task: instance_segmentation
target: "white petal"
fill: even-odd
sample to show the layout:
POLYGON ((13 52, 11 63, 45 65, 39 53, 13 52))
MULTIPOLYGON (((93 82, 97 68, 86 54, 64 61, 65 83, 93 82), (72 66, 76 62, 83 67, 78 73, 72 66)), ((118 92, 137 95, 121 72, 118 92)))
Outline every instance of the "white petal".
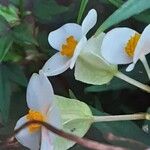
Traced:
POLYGON ((126 69, 127 72, 129 72, 133 70, 135 65, 134 63, 133 63, 129 65, 126 69))
POLYGON ((59 52, 57 53, 50 58, 45 64, 42 69, 45 75, 48 76, 54 76, 62 73, 68 69, 70 64, 70 58, 67 57, 60 54, 62 53, 59 52))
POLYGON ((73 57, 71 59, 70 69, 72 69, 73 68, 78 57, 81 51, 84 47, 87 42, 87 40, 85 36, 83 36, 83 37, 78 44, 75 49, 73 57))
POLYGON ((40 72, 40 74, 38 74, 34 73, 31 78, 28 85, 27 90, 27 101, 28 107, 31 109, 35 109, 33 110, 39 111, 45 114, 48 110, 54 99, 54 94, 52 86, 48 79, 44 74, 40 72))
POLYGON ((150 53, 150 25, 148 25, 144 30, 142 33, 140 38, 136 47, 134 56, 133 61, 135 64, 137 62, 140 57, 145 55, 149 53, 150 53))
MULTIPOLYGON (((27 147, 32 150, 38 150, 40 146, 40 137, 41 135, 39 130, 39 132, 35 132, 31 133, 29 132, 28 128, 26 128, 22 130, 15 136, 19 143, 20 143, 24 146, 27 147)), ((24 117, 20 118, 17 123, 15 129, 19 128, 20 126, 26 122, 27 122, 26 117, 25 115, 24 117)))
MULTIPOLYGON (((47 117, 47 122, 53 126, 59 129, 62 128, 62 122, 60 112, 56 105, 57 104, 53 104, 53 107, 52 105, 48 112, 47 117)), ((49 138, 52 139, 50 140, 54 142, 54 141, 56 137, 56 135, 54 133, 50 132, 49 132, 49 138)))
POLYGON ((41 150, 53 150, 54 148, 53 143, 52 145, 53 142, 53 140, 52 142, 50 138, 49 137, 48 131, 49 132, 45 127, 42 127, 42 133, 41 146, 41 150))
POLYGON ((82 35, 86 35, 89 31, 92 27, 93 28, 97 21, 97 13, 95 9, 91 9, 87 15, 84 19, 82 23, 82 35))
POLYGON ((101 49, 101 53, 104 58, 110 63, 115 64, 127 64, 131 62, 132 62, 133 59, 128 56, 125 51, 125 47, 128 41, 128 40, 137 32, 129 28, 116 28, 110 31, 106 34, 102 43, 101 49))
POLYGON ((74 36, 74 37, 78 42, 81 39, 82 35, 82 30, 80 25, 73 23, 68 23, 64 25, 58 29, 49 33, 48 40, 50 45, 55 49, 60 51, 62 47, 63 46, 61 45, 66 43, 66 39, 70 36, 74 36))

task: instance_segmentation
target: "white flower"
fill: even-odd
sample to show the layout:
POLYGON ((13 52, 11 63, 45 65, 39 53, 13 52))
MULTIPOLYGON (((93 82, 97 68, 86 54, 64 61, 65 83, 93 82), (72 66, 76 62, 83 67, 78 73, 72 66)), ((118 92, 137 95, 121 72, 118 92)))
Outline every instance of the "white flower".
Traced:
POLYGON ((58 29, 50 33, 48 37, 49 44, 55 49, 59 51, 47 61, 42 69, 46 76, 51 76, 57 75, 65 71, 70 67, 71 69, 73 68, 78 56, 80 53, 80 52, 86 43, 87 42, 86 35, 92 27, 96 24, 97 20, 97 14, 96 10, 93 9, 89 11, 89 12, 83 21, 81 26, 75 23, 68 23, 64 25, 58 29))
MULTIPOLYGON (((29 109, 29 113, 25 116, 19 119, 16 125, 15 129, 19 127, 23 124, 28 121, 35 120, 41 121, 45 121, 58 128, 60 128, 61 127, 60 114, 54 102, 54 96, 53 89, 49 81, 45 75, 40 71, 40 73, 38 74, 33 74, 29 82, 27 89, 27 102, 29 109)), ((47 130, 45 127, 41 127, 41 126, 37 124, 33 124, 28 127, 24 129, 18 134, 16 135, 16 139, 23 145, 28 148, 32 150, 48 150, 46 149, 53 150, 55 135, 47 130)))
POLYGON ((137 61, 144 56, 150 52, 150 25, 148 25, 141 34, 132 29, 123 27, 113 29, 107 33, 105 37, 104 38, 101 48, 101 53, 104 58, 109 62, 113 64, 127 64, 133 62, 127 67, 126 71, 131 71, 134 67, 137 61))

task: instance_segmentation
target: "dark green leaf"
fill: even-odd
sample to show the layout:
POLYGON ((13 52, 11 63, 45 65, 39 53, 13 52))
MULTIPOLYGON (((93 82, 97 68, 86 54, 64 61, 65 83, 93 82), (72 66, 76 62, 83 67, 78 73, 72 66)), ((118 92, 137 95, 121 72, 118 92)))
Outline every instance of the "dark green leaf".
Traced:
POLYGON ((10 34, 8 33, 6 34, 9 34, 1 37, 0 38, 0 62, 1 62, 9 50, 13 42, 13 40, 10 34))
POLYGON ((0 66, 0 110, 2 117, 3 121, 6 123, 8 119, 9 113, 10 100, 11 90, 10 83, 8 79, 6 70, 5 66, 1 65, 0 66))
POLYGON ((9 79, 19 84, 19 85, 26 86, 27 86, 27 78, 26 78, 22 69, 19 65, 13 64, 7 64, 6 68, 6 72, 8 75, 9 79))
POLYGON ((109 17, 105 20, 103 24, 99 27, 96 33, 96 35, 97 35, 102 32, 109 28, 110 27, 122 21, 127 19, 144 11, 150 8, 150 1, 144 0, 129 0, 126 2, 118 9, 109 17))
POLYGON ((9 26, 8 22, 6 21, 4 17, 0 16, 0 37, 6 34, 9 30, 10 29, 9 26))
POLYGON ((56 15, 60 15, 60 14, 65 12, 69 9, 67 7, 61 6, 57 4, 55 0, 37 0, 35 1, 34 2, 33 12, 34 14, 38 19, 38 20, 42 22, 49 21, 56 15))
MULTIPOLYGON (((138 15, 133 16, 136 20, 147 23, 150 23, 150 9, 147 10, 143 12, 138 15)), ((119 8, 123 3, 123 0, 109 0, 110 2, 110 3, 119 8)))
POLYGON ((14 39, 16 42, 22 45, 23 44, 33 44, 37 45, 37 42, 33 35, 33 31, 31 30, 33 30, 30 25, 29 25, 25 23, 23 24, 22 24, 18 26, 14 27, 13 31, 14 39))

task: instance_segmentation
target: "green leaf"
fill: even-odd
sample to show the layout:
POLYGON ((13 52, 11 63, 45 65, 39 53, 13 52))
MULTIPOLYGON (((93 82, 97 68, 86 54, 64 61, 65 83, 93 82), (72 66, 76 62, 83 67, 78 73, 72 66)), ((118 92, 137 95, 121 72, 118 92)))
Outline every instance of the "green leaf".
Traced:
POLYGON ((6 72, 8 75, 9 79, 19 84, 19 85, 26 86, 27 86, 27 78, 26 78, 22 69, 19 65, 15 64, 7 64, 6 67, 6 72))
MULTIPOLYGON (((145 144, 150 146, 149 139, 150 139, 150 135, 147 134, 134 123, 131 121, 118 121, 114 122, 103 122, 95 123, 94 126, 104 134, 104 135, 108 133, 111 133, 117 136, 119 136, 132 139, 139 141, 145 144)), ((102 116, 104 115, 108 115, 108 114, 101 112, 91 107, 91 109, 94 115, 98 115, 102 116)), ((110 142, 112 144, 116 144, 116 143, 112 141, 107 141, 110 142)), ((118 142, 117 144, 119 144, 118 142)), ((127 144, 126 146, 128 146, 127 144)))
POLYGON ((0 112, 2 116, 2 118, 5 124, 8 120, 9 112, 10 101, 11 91, 10 83, 8 79, 6 70, 5 66, 1 65, 0 66, 0 112))
POLYGON ((104 22, 98 29, 96 32, 96 36, 97 35, 102 32, 109 28, 110 27, 124 20, 129 18, 134 15, 136 15, 148 9, 149 7, 150 9, 150 1, 144 0, 129 0, 126 2, 118 9, 109 17, 104 22))
POLYGON ((22 45, 22 44, 26 44, 30 45, 28 44, 33 44, 37 45, 37 42, 33 35, 33 30, 31 26, 28 24, 24 23, 22 24, 18 25, 20 26, 15 26, 13 30, 14 40, 18 43, 22 45))
MULTIPOLYGON (((136 20, 147 23, 150 23, 150 9, 149 9, 145 11, 139 14, 140 15, 133 16, 136 20)), ((119 7, 123 4, 123 0, 109 0, 114 6, 119 7)))
POLYGON ((117 71, 117 67, 116 65, 112 65, 107 62, 100 56, 100 50, 102 39, 103 41, 104 34, 101 34, 97 37, 93 37, 90 39, 88 41, 86 45, 82 51, 79 57, 76 62, 75 71, 75 76, 76 80, 82 81, 82 82, 96 85, 100 85, 108 83, 114 76, 114 75, 117 71))
POLYGON ((69 9, 66 7, 58 5, 56 1, 54 0, 36 0, 35 2, 34 0, 33 11, 34 15, 37 17, 40 22, 47 22, 51 21, 52 18, 56 15, 60 15, 60 14, 65 12, 69 9))
POLYGON ((8 32, 10 28, 8 23, 4 17, 0 16, 0 37, 4 35, 8 32))
POLYGON ((84 11, 88 3, 88 0, 81 0, 81 2, 80 9, 78 14, 77 23, 80 24, 84 11))
POLYGON ((121 0, 108 0, 110 3, 117 7, 120 7, 123 3, 123 1, 121 0))
POLYGON ((111 91, 115 90, 130 89, 135 89, 137 88, 129 84, 124 81, 117 78, 113 78, 108 84, 102 85, 88 86, 90 87, 85 88, 85 92, 97 92, 110 91, 111 89, 111 91))
POLYGON ((13 40, 10 34, 8 33, 6 34, 9 34, 1 37, 0 38, 0 63, 4 58, 5 56, 8 52, 13 42, 13 40))
MULTIPOLYGON (((60 110, 62 118, 63 126, 63 130, 69 133, 71 133, 78 136, 83 137, 90 127, 93 121, 93 118, 92 113, 89 107, 84 103, 74 99, 71 99, 59 96, 55 96, 56 100, 56 104, 57 104, 60 110)), ((55 150, 60 150, 60 146, 61 148, 62 149, 67 149, 73 146, 74 144, 74 142, 69 141, 59 137, 58 136, 55 145, 55 150)))
POLYGON ((6 7, 7 6, 0 5, 0 15, 4 17, 11 26, 13 26, 19 23, 18 9, 14 6, 10 4, 10 5, 6 7))

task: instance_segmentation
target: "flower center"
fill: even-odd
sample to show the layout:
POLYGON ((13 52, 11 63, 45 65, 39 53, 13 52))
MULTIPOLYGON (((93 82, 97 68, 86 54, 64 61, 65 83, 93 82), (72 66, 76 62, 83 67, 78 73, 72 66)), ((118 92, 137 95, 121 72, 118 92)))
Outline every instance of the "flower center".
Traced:
POLYGON ((72 57, 74 53, 75 48, 78 42, 77 42, 73 36, 69 36, 66 40, 66 44, 64 44, 62 45, 61 54, 67 56, 68 57, 72 57))
MULTIPOLYGON (((37 111, 31 110, 29 110, 29 112, 26 117, 29 121, 34 121, 32 120, 40 121, 44 121, 45 119, 46 118, 42 115, 43 114, 37 111)), ((41 125, 37 124, 32 124, 28 127, 30 132, 34 132, 40 129, 41 127, 41 125)))
POLYGON ((127 43, 125 47, 125 51, 128 55, 129 57, 133 57, 136 46, 140 38, 140 34, 136 33, 135 32, 134 36, 131 37, 127 43))

